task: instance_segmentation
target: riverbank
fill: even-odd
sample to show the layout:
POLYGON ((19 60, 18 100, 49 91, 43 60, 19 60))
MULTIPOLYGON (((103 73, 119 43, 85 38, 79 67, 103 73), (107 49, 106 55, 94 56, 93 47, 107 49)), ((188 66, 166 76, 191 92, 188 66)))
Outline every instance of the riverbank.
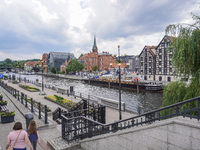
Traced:
MULTIPOLYGON (((82 80, 86 77, 83 76, 77 75, 69 75, 55 74, 43 73, 44 76, 49 77, 59 78, 68 79, 78 80, 82 80)), ((42 75, 42 73, 36 73, 36 75, 42 75)))

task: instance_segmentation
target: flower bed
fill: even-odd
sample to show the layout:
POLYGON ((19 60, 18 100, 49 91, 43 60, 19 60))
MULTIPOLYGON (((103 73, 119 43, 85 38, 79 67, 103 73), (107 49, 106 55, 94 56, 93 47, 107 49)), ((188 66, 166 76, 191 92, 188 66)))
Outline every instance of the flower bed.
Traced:
POLYGON ((50 96, 45 96, 46 99, 51 100, 51 101, 61 105, 62 106, 68 109, 75 105, 77 103, 70 101, 72 100, 68 100, 60 96, 54 95, 48 95, 50 96))
POLYGON ((9 112, 1 112, 0 116, 1 114, 1 123, 7 123, 15 121, 14 120, 15 112, 13 111, 9 112))
POLYGON ((6 105, 7 105, 8 101, 6 101, 0 100, 0 104, 1 106, 6 105))
POLYGON ((15 81, 12 81, 12 84, 18 84, 20 82, 15 81))
POLYGON ((31 86, 24 85, 20 85, 20 87, 27 90, 31 92, 35 92, 40 91, 39 89, 31 86))

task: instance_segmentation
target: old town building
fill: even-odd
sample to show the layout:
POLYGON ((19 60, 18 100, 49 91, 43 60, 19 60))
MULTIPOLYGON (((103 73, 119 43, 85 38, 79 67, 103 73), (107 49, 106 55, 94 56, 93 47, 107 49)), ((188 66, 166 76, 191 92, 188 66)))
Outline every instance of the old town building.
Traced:
POLYGON ((157 81, 167 82, 176 81, 177 79, 175 75, 175 69, 172 65, 172 58, 173 54, 172 49, 169 49, 168 53, 167 50, 169 44, 172 40, 173 38, 170 36, 164 36, 163 38, 158 45, 159 46, 145 46, 139 56, 140 61, 139 66, 140 64, 139 71, 142 80, 157 81))
POLYGON ((115 57, 114 57, 110 54, 108 53, 110 52, 105 52, 103 51, 102 53, 98 53, 98 50, 96 42, 96 37, 94 37, 94 44, 92 50, 92 52, 85 54, 77 60, 80 62, 84 64, 84 70, 82 71, 92 71, 92 70, 94 66, 97 66, 99 71, 108 70, 109 70, 110 67, 110 63, 115 63, 115 57))

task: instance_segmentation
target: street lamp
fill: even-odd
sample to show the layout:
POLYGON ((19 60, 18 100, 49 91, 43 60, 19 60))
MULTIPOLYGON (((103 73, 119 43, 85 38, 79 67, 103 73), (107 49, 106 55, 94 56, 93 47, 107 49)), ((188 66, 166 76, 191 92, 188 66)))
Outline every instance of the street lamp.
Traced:
POLYGON ((126 74, 129 68, 130 63, 126 63, 126 67, 127 65, 125 72, 126 70, 125 75, 125 81, 126 79, 126 74))
POLYGON ((119 64, 119 120, 123 119, 122 118, 121 111, 121 79, 120 66, 121 66, 120 59, 120 45, 118 45, 118 52, 119 62, 118 66, 119 64))
POLYGON ((40 95, 46 95, 46 93, 44 91, 44 84, 43 81, 44 83, 43 79, 44 81, 43 77, 44 79, 43 74, 44 70, 43 72, 44 67, 48 66, 43 64, 45 63, 44 62, 46 61, 42 61, 42 92, 40 92, 40 95))

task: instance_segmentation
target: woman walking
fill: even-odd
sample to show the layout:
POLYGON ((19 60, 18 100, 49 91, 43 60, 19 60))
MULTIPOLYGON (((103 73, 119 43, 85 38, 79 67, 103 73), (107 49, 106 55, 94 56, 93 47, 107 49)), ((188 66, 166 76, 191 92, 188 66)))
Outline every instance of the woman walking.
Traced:
POLYGON ((37 127, 37 123, 33 120, 32 120, 29 125, 28 129, 27 133, 28 132, 29 139, 32 145, 34 150, 36 150, 37 145, 37 141, 40 145, 40 138, 39 133, 37 127))
POLYGON ((14 126, 13 125, 13 130, 15 131, 10 132, 7 138, 6 149, 7 150, 10 144, 13 149, 14 150, 26 150, 26 143, 27 143, 31 150, 33 150, 33 148, 28 138, 27 133, 25 130, 22 130, 22 126, 21 122, 16 122, 14 126))

